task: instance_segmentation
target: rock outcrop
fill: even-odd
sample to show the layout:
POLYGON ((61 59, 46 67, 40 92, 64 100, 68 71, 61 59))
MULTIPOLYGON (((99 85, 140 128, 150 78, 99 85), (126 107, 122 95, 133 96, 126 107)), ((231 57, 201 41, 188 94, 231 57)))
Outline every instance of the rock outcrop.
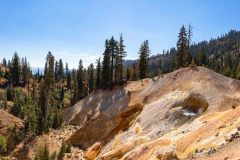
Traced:
POLYGON ((66 124, 76 125, 80 128, 68 139, 73 145, 85 150, 86 159, 99 159, 103 160, 122 159, 129 160, 138 159, 142 160, 151 159, 190 159, 207 158, 218 153, 224 152, 224 148, 238 139, 238 133, 237 129, 240 125, 240 108, 238 108, 240 101, 240 82, 223 76, 203 67, 197 67, 193 68, 184 68, 171 73, 149 79, 132 82, 121 88, 117 87, 110 91, 96 91, 86 98, 75 105, 64 110, 63 113, 66 124))

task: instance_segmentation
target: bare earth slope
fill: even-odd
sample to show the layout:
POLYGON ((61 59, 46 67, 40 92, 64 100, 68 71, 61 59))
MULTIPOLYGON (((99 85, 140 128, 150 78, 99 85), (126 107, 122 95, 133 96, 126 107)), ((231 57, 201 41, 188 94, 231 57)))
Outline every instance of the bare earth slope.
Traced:
POLYGON ((85 155, 87 159, 126 159, 130 160, 135 159, 139 159, 143 160, 150 159, 213 159, 225 158, 232 159, 240 158, 239 151, 240 109, 240 82, 223 76, 203 67, 195 67, 193 68, 184 68, 171 73, 150 79, 145 79, 141 81, 130 82, 125 86, 121 88, 115 88, 111 91, 96 91, 92 94, 72 107, 66 108, 63 112, 64 119, 66 124, 77 125, 78 129, 67 139, 74 145, 86 150, 85 155))
POLYGON ((15 147, 17 145, 17 141, 12 132, 13 129, 13 127, 16 133, 19 132, 20 134, 20 131, 23 127, 23 120, 20 119, 10 114, 2 109, 0 109, 0 135, 6 137, 7 141, 7 148, 8 152, 12 151, 15 147))

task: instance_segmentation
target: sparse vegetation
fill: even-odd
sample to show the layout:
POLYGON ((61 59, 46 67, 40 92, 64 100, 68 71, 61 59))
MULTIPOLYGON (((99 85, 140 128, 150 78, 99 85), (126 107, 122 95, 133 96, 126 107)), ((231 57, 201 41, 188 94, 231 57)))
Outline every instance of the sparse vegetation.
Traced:
POLYGON ((1 135, 0 136, 0 156, 6 152, 7 150, 7 141, 5 136, 1 135))
POLYGON ((47 144, 43 145, 45 146, 39 146, 37 150, 37 153, 34 159, 35 160, 50 160, 51 156, 50 158, 50 155, 47 144))
POLYGON ((66 153, 70 153, 71 151, 71 144, 69 143, 65 143, 65 141, 63 141, 59 152, 58 155, 58 159, 63 159, 63 158, 65 154, 66 153))
POLYGON ((10 124, 12 125, 8 126, 8 130, 10 134, 9 136, 13 137, 13 139, 17 142, 15 143, 19 143, 23 138, 23 134, 17 129, 17 125, 15 124, 10 124))

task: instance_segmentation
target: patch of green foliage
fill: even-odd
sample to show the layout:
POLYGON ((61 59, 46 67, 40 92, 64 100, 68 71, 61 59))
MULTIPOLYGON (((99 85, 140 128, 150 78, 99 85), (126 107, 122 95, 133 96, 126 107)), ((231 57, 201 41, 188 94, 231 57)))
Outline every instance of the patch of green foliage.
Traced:
POLYGON ((70 143, 66 143, 63 141, 59 152, 58 155, 58 159, 63 159, 63 158, 65 154, 66 153, 70 153, 71 151, 71 144, 70 143))
POLYGON ((19 143, 23 138, 23 134, 17 129, 17 125, 15 124, 10 124, 12 125, 8 126, 8 130, 10 134, 11 138, 12 136, 13 138, 16 142, 17 143, 19 143))
POLYGON ((50 160, 51 157, 50 156, 49 150, 47 144, 43 145, 45 146, 39 146, 37 152, 36 156, 35 156, 34 160, 50 160))
POLYGON ((5 136, 1 135, 0 136, 0 155, 4 154, 7 150, 7 141, 5 136))

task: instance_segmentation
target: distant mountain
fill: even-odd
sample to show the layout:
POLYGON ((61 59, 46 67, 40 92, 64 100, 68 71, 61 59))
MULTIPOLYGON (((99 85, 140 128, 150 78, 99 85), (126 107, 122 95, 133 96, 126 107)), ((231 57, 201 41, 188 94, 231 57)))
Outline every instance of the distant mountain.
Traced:
POLYGON ((128 67, 137 62, 137 60, 124 60, 123 65, 126 67, 128 67))

